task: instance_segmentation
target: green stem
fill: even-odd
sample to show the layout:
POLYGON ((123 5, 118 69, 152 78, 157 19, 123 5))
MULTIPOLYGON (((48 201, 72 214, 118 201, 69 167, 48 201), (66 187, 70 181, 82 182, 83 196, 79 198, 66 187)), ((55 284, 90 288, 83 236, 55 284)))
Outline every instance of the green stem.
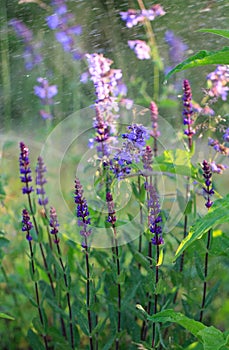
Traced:
MULTIPOLYGON (((34 282, 35 288, 35 292, 37 305, 40 321, 44 330, 44 326, 45 326, 43 317, 40 303, 39 292, 38 285, 37 281, 34 282)), ((34 257, 34 253, 32 248, 32 244, 31 241, 29 241, 30 255, 32 271, 33 276, 35 276, 35 270, 34 257)), ((49 349, 48 344, 48 342, 46 334, 42 334, 43 340, 44 340, 45 348, 47 350, 49 349)), ((28 233, 29 235, 29 230, 28 233)))
MULTIPOLYGON (((69 313, 69 324, 71 341, 71 345, 73 350, 74 350, 74 339, 73 322, 72 311, 71 307, 70 294, 69 290, 70 288, 67 278, 66 269, 63 263, 61 250, 60 247, 58 239, 57 234, 55 234, 55 240, 57 248, 59 260, 64 276, 64 280, 65 286, 67 290, 66 296, 67 300, 68 309, 69 313)), ((63 322, 62 319, 61 321, 63 322)))

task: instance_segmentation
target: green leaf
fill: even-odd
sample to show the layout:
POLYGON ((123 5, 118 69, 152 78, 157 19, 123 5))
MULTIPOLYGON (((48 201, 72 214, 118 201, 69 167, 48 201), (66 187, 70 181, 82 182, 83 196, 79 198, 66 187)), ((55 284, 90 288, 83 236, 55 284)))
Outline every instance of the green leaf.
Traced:
POLYGON ((219 29, 203 29, 205 28, 197 30, 197 32, 202 32, 215 34, 223 37, 229 39, 229 30, 219 29))
POLYGON ((196 178, 197 171, 195 167, 191 164, 189 152, 180 149, 176 149, 174 150, 165 150, 161 156, 155 157, 154 161, 153 170, 156 171, 168 172, 169 173, 182 175, 191 177, 196 178))
POLYGON ((212 326, 208 327, 206 327, 200 331, 198 333, 199 336, 201 336, 204 348, 204 350, 216 350, 220 349, 223 345, 226 345, 226 341, 222 332, 212 326))
POLYGON ((27 336, 29 343, 30 344, 32 349, 35 350, 43 350, 45 349, 42 343, 41 344, 40 336, 34 332, 30 329, 28 332, 27 336))
POLYGON ((176 260, 183 252, 187 248, 198 239, 199 239, 208 231, 216 226, 224 223, 229 222, 229 194, 225 198, 221 199, 215 201, 213 205, 208 212, 204 217, 197 220, 193 226, 192 226, 188 235, 180 244, 177 250, 175 256, 176 260))
POLYGON ((0 237, 0 248, 5 247, 10 243, 10 241, 4 237, 0 237))
POLYGON ((181 313, 178 313, 171 309, 168 309, 151 316, 147 316, 148 320, 155 322, 162 322, 160 323, 172 322, 176 323, 182 326, 198 338, 199 338, 198 333, 206 327, 202 323, 189 318, 185 316, 181 313))
POLYGON ((187 69, 211 64, 225 64, 225 65, 229 64, 229 47, 224 47, 223 49, 216 51, 208 51, 202 50, 182 62, 176 66, 166 75, 165 80, 169 79, 171 75, 187 69))
POLYGON ((156 266, 158 266, 162 265, 163 261, 163 256, 164 258, 163 252, 163 248, 160 249, 160 250, 158 262, 157 262, 156 266))
POLYGON ((0 318, 8 319, 11 320, 15 320, 15 318, 6 314, 1 312, 0 314, 0 318))

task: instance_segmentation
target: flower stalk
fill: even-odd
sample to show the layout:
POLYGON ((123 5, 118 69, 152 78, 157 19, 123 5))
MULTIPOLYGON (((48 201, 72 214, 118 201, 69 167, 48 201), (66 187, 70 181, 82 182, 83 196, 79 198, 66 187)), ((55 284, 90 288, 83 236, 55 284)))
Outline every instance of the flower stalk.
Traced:
MULTIPOLYGON (((212 187, 212 176, 211 167, 209 163, 205 160, 202 162, 203 176, 205 179, 205 185, 203 188, 205 198, 206 196, 206 201, 205 205, 208 210, 210 209, 213 204, 212 200, 211 202, 211 197, 214 193, 214 189, 212 187)), ((206 297, 207 287, 208 267, 208 262, 210 245, 211 241, 211 230, 212 229, 208 230, 207 238, 206 251, 205 255, 204 280, 203 291, 201 309, 200 314, 199 321, 202 322, 204 310, 205 310, 206 297)))
POLYGON ((50 225, 51 229, 50 231, 51 235, 54 235, 54 245, 55 243, 57 249, 58 257, 63 273, 65 286, 67 291, 66 295, 68 308, 69 318, 69 325, 71 342, 71 346, 73 350, 74 350, 74 339, 73 322, 73 318, 71 305, 70 294, 70 285, 68 281, 66 270, 66 267, 63 262, 61 249, 59 244, 59 240, 60 241, 58 237, 59 229, 58 230, 59 223, 58 223, 56 211, 54 207, 50 207, 50 225))
POLYGON ((112 250, 115 256, 116 265, 117 281, 117 285, 118 303, 117 308, 118 306, 117 325, 117 329, 116 346, 116 350, 120 349, 119 348, 119 335, 121 331, 121 286, 119 281, 120 273, 120 266, 119 251, 117 234, 116 225, 116 214, 114 206, 113 197, 111 193, 112 192, 107 192, 106 195, 106 199, 108 210, 108 217, 107 221, 111 224, 113 232, 114 242, 114 246, 112 250))
MULTIPOLYGON (((31 267, 32 273, 32 278, 34 282, 35 290, 36 301, 40 320, 43 329, 45 329, 45 324, 41 307, 39 293, 38 283, 35 276, 36 270, 35 272, 34 254, 32 244, 32 239, 33 239, 30 233, 30 231, 33 227, 32 222, 31 224, 30 217, 28 212, 25 208, 22 212, 22 218, 23 216, 22 222, 23 226, 21 231, 26 232, 26 239, 28 240, 30 252, 31 267)), ((47 350, 49 349, 47 337, 48 336, 44 333, 42 336, 44 342, 45 348, 47 350)))
POLYGON ((92 232, 88 227, 90 224, 90 220, 87 202, 83 195, 83 188, 78 177, 75 180, 75 202, 77 206, 76 214, 78 218, 78 224, 81 228, 80 235, 84 238, 82 245, 84 249, 85 253, 86 273, 86 302, 87 312, 88 324, 89 334, 90 350, 94 349, 92 334, 92 318, 90 302, 91 296, 90 282, 91 278, 90 272, 89 255, 88 238, 92 232))

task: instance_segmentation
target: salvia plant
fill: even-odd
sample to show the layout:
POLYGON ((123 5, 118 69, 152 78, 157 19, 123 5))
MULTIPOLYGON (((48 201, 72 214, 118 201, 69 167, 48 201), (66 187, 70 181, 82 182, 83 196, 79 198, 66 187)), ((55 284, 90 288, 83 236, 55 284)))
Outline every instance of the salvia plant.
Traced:
MULTIPOLYGON (((229 144, 228 110, 226 106, 229 87, 229 69, 228 48, 210 52, 202 51, 184 60, 189 46, 171 29, 166 30, 165 41, 168 46, 169 65, 164 67, 164 61, 160 54, 153 26, 158 25, 167 12, 162 5, 156 3, 147 8, 142 0, 137 0, 134 8, 119 9, 119 21, 127 28, 128 38, 125 44, 136 66, 146 60, 151 61, 151 94, 142 89, 138 91, 145 99, 144 109, 137 106, 127 90, 134 82, 127 84, 125 73, 105 51, 92 52, 85 49, 80 40, 84 28, 73 12, 71 2, 64 0, 47 1, 19 1, 27 6, 32 2, 46 13, 44 22, 63 57, 80 65, 79 83, 83 91, 92 91, 89 112, 83 113, 83 123, 88 124, 88 115, 92 115, 87 132, 82 133, 87 145, 87 149, 77 142, 77 155, 72 156, 76 174, 71 171, 72 161, 58 165, 64 175, 64 185, 68 187, 68 200, 71 217, 63 215, 64 209, 53 194, 59 190, 52 183, 58 175, 46 156, 45 147, 36 152, 31 141, 26 137, 20 139, 17 148, 19 163, 13 176, 1 162, 0 191, 2 225, 0 236, 1 288, 1 348, 12 350, 20 349, 51 350, 65 349, 116 350, 126 349, 225 350, 229 348, 228 313, 228 258, 229 238, 227 233, 229 212, 229 194, 224 192, 227 188, 229 144), (193 97, 194 93, 191 79, 171 80, 172 75, 186 69, 208 64, 218 64, 210 67, 197 102, 193 97), (175 124, 171 126, 161 115, 164 95, 178 106, 175 124), (11 208, 8 193, 12 193, 15 207, 11 208), (163 85, 165 79, 171 79, 170 87, 163 85), (86 164, 82 165, 82 158, 89 153, 86 164), (135 26, 140 28, 139 35, 134 34, 135 26), (217 111, 223 103, 222 115, 217 111)), ((45 126, 42 133, 55 132, 60 94, 63 89, 55 75, 43 62, 42 45, 21 19, 12 18, 8 24, 21 40, 25 70, 32 72, 33 86, 32 90, 45 126), (42 64, 43 69, 35 70, 42 64)), ((207 33, 229 38, 228 30, 201 29, 207 33)), ((55 158, 58 152, 48 140, 47 144, 55 158)), ((3 147, 3 160, 11 146, 10 142, 3 147)), ((63 150, 67 155, 72 143, 69 139, 69 146, 63 150)), ((58 134, 58 138, 69 136, 58 134)))

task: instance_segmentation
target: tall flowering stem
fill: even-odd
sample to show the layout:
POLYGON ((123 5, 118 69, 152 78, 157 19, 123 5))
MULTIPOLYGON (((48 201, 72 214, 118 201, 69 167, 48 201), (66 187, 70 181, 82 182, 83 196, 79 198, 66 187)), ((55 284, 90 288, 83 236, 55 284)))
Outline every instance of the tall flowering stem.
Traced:
POLYGON ((63 272, 64 277, 64 281, 67 292, 66 295, 68 308, 69 316, 69 323, 71 342, 71 346, 73 350, 74 348, 74 339, 73 322, 73 318, 71 305, 70 294, 70 285, 67 277, 66 268, 64 265, 62 258, 62 254, 59 242, 60 241, 58 237, 59 229, 58 230, 59 225, 55 208, 51 206, 50 211, 50 228, 51 226, 50 234, 54 236, 54 243, 56 246, 58 254, 59 261, 63 272))
POLYGON ((121 286, 119 281, 120 273, 120 266, 119 253, 118 242, 116 226, 116 214, 113 199, 111 192, 107 192, 106 195, 106 199, 108 211, 108 217, 107 221, 111 224, 113 232, 114 240, 114 246, 112 250, 115 256, 117 273, 117 279, 118 299, 118 308, 117 331, 118 333, 116 339, 116 350, 120 349, 119 348, 119 334, 121 331, 121 286))
MULTIPOLYGON (((145 187, 146 187, 148 202, 147 204, 148 208, 148 220, 149 230, 151 234, 153 234, 150 244, 156 246, 156 251, 155 282, 154 305, 154 314, 158 313, 157 312, 158 298, 157 290, 157 286, 159 279, 159 269, 160 245, 165 244, 162 235, 162 230, 161 225, 162 219, 160 214, 161 208, 160 210, 159 198, 155 188, 152 184, 148 184, 147 179, 146 180, 145 187)), ((148 330, 148 326, 146 322, 143 322, 141 333, 141 339, 144 340, 146 339, 148 330)), ((152 330, 152 347, 156 346, 155 345, 156 335, 156 325, 157 324, 153 323, 152 330)), ((150 295, 151 294, 147 293, 148 302, 147 309, 147 313, 151 315, 151 306, 150 295)), ((152 250, 149 246, 148 256, 150 260, 150 265, 151 269, 153 268, 152 259, 152 250)))
MULTIPOLYGON (((146 16, 144 19, 144 23, 146 31, 147 34, 149 39, 149 43, 151 50, 153 61, 155 62, 154 67, 153 82, 154 80, 154 95, 153 97, 155 101, 158 101, 159 97, 159 73, 163 68, 163 64, 159 54, 157 45, 154 33, 152 27, 150 23, 150 19, 146 16)), ((158 15, 160 16, 165 14, 165 13, 162 7, 158 4, 157 4, 155 5, 154 6, 154 12, 159 14, 158 15)), ((146 11, 143 0, 137 0, 140 8, 143 13, 146 11)))
POLYGON ((160 137, 160 132, 158 129, 158 108, 155 102, 153 100, 150 104, 150 109, 152 125, 151 135, 153 138, 154 142, 153 149, 155 158, 157 156, 158 148, 157 142, 159 135, 160 137))
POLYGON ((89 335, 90 346, 90 350, 93 350, 94 348, 92 336, 92 320, 90 304, 90 293, 91 295, 90 286, 90 278, 91 280, 90 274, 89 255, 88 238, 92 232, 88 227, 90 224, 90 220, 87 202, 83 195, 84 191, 79 179, 77 177, 75 180, 75 202, 77 205, 76 214, 78 218, 78 225, 82 228, 80 234, 83 238, 82 246, 85 250, 86 273, 87 277, 86 292, 86 301, 88 321, 89 335))
MULTIPOLYGON (((47 218, 47 210, 48 198, 46 195, 45 187, 44 186, 47 182, 46 177, 45 179, 45 174, 47 171, 46 167, 43 160, 41 156, 39 156, 37 160, 36 173, 36 193, 38 197, 38 203, 42 208, 43 206, 43 213, 47 218)), ((52 249, 52 241, 49 232, 48 224, 47 226, 47 231, 48 235, 49 243, 50 248, 52 249)))
MULTIPOLYGON (((27 195, 29 205, 29 209, 32 216, 34 227, 38 238, 39 236, 39 231, 35 216, 31 198, 31 192, 33 192, 33 188, 31 185, 32 180, 30 164, 29 155, 29 150, 27 146, 22 142, 20 142, 20 152, 19 163, 20 167, 21 181, 23 184, 22 193, 27 195)), ((55 291, 52 277, 48 267, 42 243, 40 242, 39 241, 39 246, 41 253, 43 261, 49 280, 53 295, 55 296, 55 291)))
MULTIPOLYGON (((190 84, 188 80, 184 80, 183 85, 184 94, 183 95, 183 124, 185 125, 186 129, 185 128, 184 133, 188 138, 188 145, 189 151, 191 151, 193 142, 192 138, 195 133, 195 131, 192 127, 193 122, 194 124, 193 116, 192 97, 192 93, 190 84)), ((184 216, 184 239, 187 235, 188 227, 188 216, 186 213, 184 216)), ((191 180, 187 177, 186 194, 186 200, 187 202, 190 198, 190 186, 189 182, 191 180)), ((184 255, 185 253, 183 251, 180 262, 180 272, 184 271, 183 270, 184 260, 184 255)), ((174 298, 174 303, 175 303, 177 295, 177 292, 174 298)))
MULTIPOLYGON (((214 189, 212 187, 212 176, 211 167, 209 163, 205 160, 202 162, 203 176, 205 180, 205 186, 203 187, 204 195, 206 199, 205 207, 209 210, 213 204, 212 200, 211 202, 211 197, 214 193, 214 189)), ((199 321, 202 322, 204 310, 205 309, 206 297, 207 286, 208 266, 208 261, 209 251, 211 240, 211 230, 209 230, 207 236, 206 252, 205 257, 205 264, 204 275, 205 279, 204 280, 203 291, 201 309, 200 314, 199 321)))
MULTIPOLYGON (((22 214, 22 231, 26 233, 26 239, 28 240, 30 252, 31 267, 32 273, 32 278, 34 282, 35 290, 36 301, 40 320, 40 321, 43 328, 44 330, 45 326, 44 318, 41 306, 39 294, 38 283, 35 277, 35 268, 34 257, 34 253, 32 245, 32 237, 30 233, 30 232, 33 227, 31 220, 30 222, 30 217, 28 211, 25 209, 23 209, 22 214)), ((49 349, 47 337, 48 336, 44 333, 42 336, 46 350, 49 349)))

